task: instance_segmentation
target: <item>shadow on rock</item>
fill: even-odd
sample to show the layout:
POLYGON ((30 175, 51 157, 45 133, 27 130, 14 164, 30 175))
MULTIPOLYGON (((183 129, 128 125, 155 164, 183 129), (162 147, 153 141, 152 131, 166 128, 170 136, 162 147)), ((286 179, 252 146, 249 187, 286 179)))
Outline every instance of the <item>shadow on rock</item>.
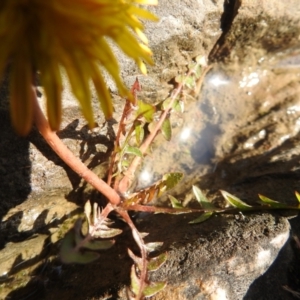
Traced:
MULTIPOLYGON (((9 112, 9 85, 7 76, 0 84, 0 125, 1 129, 0 134, 0 222, 5 215, 9 210, 11 208, 21 203, 26 200, 31 191, 30 179, 31 171, 31 165, 29 149, 29 142, 28 140, 17 135, 12 127, 9 112)), ((0 242, 0 248, 2 246, 0 242)))

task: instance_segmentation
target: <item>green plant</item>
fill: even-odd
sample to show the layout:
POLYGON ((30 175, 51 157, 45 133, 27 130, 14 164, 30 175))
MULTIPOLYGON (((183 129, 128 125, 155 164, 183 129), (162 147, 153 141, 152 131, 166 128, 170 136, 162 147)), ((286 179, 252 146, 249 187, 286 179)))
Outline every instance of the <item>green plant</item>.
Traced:
MULTIPOLYGON (((148 272, 158 269, 167 259, 167 253, 149 259, 149 254, 161 246, 161 242, 145 243, 144 238, 148 233, 139 232, 127 211, 138 211, 170 213, 175 214, 179 213, 202 212, 191 224, 203 222, 218 213, 270 209, 299 209, 300 205, 296 206, 288 206, 260 195, 262 206, 250 206, 231 194, 223 191, 223 196, 232 207, 223 209, 214 206, 197 187, 193 188, 194 194, 200 205, 199 209, 184 208, 180 201, 170 195, 172 208, 147 206, 153 199, 170 190, 181 180, 183 174, 177 173, 165 174, 159 181, 146 189, 130 194, 130 188, 137 168, 156 136, 161 132, 168 142, 172 136, 172 129, 170 118, 172 111, 183 112, 184 102, 182 95, 184 88, 198 95, 203 78, 210 67, 206 66, 202 57, 197 58, 189 67, 189 73, 176 77, 177 86, 170 97, 153 105, 145 103, 137 98, 137 93, 140 89, 139 82, 135 82, 130 93, 124 86, 119 76, 119 69, 116 59, 104 37, 108 37, 115 41, 125 53, 136 61, 142 72, 146 72, 143 62, 152 63, 150 49, 146 46, 147 40, 142 31, 143 27, 136 17, 152 20, 157 20, 154 16, 134 4, 156 4, 156 0, 71 0, 40 1, 36 0, 21 1, 2 0, 0 4, 0 34, 3 46, 0 51, 0 73, 9 63, 11 67, 10 79, 11 85, 11 109, 12 121, 17 131, 22 135, 26 135, 34 122, 45 139, 53 149, 69 166, 106 197, 108 201, 107 205, 101 210, 96 203, 86 202, 84 208, 89 230, 83 235, 82 230, 82 220, 78 219, 62 241, 60 256, 65 263, 87 263, 99 258, 98 251, 108 249, 114 245, 114 238, 121 233, 120 229, 112 228, 112 221, 107 217, 114 210, 130 227, 135 241, 140 249, 140 256, 136 255, 128 248, 128 254, 134 262, 131 271, 131 285, 128 291, 129 298, 139 299, 153 295, 165 287, 165 282, 152 283, 148 281, 148 272), (108 119, 112 115, 112 103, 98 65, 103 65, 115 81, 121 95, 126 99, 108 171, 107 182, 103 181, 87 168, 66 148, 53 130, 58 130, 61 117, 61 99, 62 81, 60 71, 61 67, 66 72, 73 92, 80 104, 84 116, 92 128, 94 123, 90 100, 89 81, 93 83, 97 92, 101 108, 108 119), (35 87, 33 83, 38 71, 47 97, 47 105, 48 121, 42 113, 37 100, 35 87), (142 42, 137 41, 131 30, 135 32, 142 42)), ((296 198, 300 201, 299 193, 296 198)))
MULTIPOLYGON (((273 200, 265 196, 258 194, 259 198, 258 205, 252 206, 246 203, 237 197, 227 192, 222 190, 220 191, 226 202, 228 207, 222 208, 216 206, 208 200, 204 193, 196 186, 191 187, 194 195, 201 209, 201 213, 200 216, 190 222, 190 224, 195 224, 203 222, 207 220, 214 215, 218 214, 227 213, 250 212, 265 210, 276 210, 280 209, 291 210, 300 210, 300 195, 298 192, 294 192, 299 203, 296 205, 290 205, 273 200)), ((172 196, 169 196, 173 208, 182 210, 187 209, 182 206, 181 202, 172 196)))
POLYGON ((112 228, 108 215, 114 210, 130 226, 134 238, 140 249, 141 258, 128 251, 134 263, 131 273, 131 285, 129 297, 136 299, 152 295, 164 287, 165 283, 147 283, 147 272, 158 268, 167 259, 165 254, 149 259, 148 254, 159 247, 160 243, 145 243, 143 239, 145 235, 137 230, 128 213, 129 210, 156 212, 175 212, 171 209, 146 206, 153 198, 170 189, 181 179, 182 175, 177 173, 167 174, 157 183, 145 190, 130 194, 129 189, 138 165, 160 130, 166 139, 170 140, 172 132, 169 116, 173 109, 182 109, 182 101, 179 96, 184 86, 191 88, 201 77, 201 64, 197 60, 186 77, 178 80, 179 84, 170 98, 154 105, 147 104, 137 99, 136 93, 139 89, 139 82, 134 84, 130 93, 125 87, 119 75, 119 68, 115 57, 107 41, 108 37, 119 46, 125 54, 134 59, 143 73, 147 73, 144 62, 152 64, 151 52, 147 45, 147 39, 143 33, 143 24, 137 19, 158 20, 154 15, 139 7, 139 4, 157 5, 157 0, 55 0, 51 1, 27 0, 3 0, 0 4, 0 34, 2 42, 0 53, 0 74, 9 66, 10 92, 10 105, 12 122, 19 135, 27 135, 34 123, 46 141, 64 162, 107 198, 108 203, 101 211, 96 204, 85 203, 85 214, 88 221, 88 231, 84 236, 81 231, 82 220, 78 220, 66 236, 61 246, 61 257, 63 261, 85 263, 93 261, 99 257, 97 250, 110 248, 114 243, 113 238, 122 231, 112 228), (99 66, 103 66, 115 81, 121 95, 126 99, 123 116, 120 124, 108 173, 108 183, 101 180, 69 151, 55 133, 59 128, 61 117, 61 100, 62 84, 61 69, 65 72, 73 92, 90 127, 94 126, 89 85, 90 81, 94 86, 102 109, 106 118, 110 118, 114 109, 99 66), (47 99, 47 120, 43 114, 38 103, 35 82, 37 75, 41 80, 47 99), (144 135, 147 127, 150 132, 148 136, 144 135))
POLYGON ((131 272, 131 286, 128 290, 129 299, 140 299, 154 294, 166 286, 165 282, 152 283, 148 281, 148 272, 157 270, 165 261, 168 256, 164 253, 156 257, 149 258, 150 253, 159 249, 161 242, 145 243, 144 238, 148 233, 139 232, 129 216, 128 211, 158 212, 175 214, 196 211, 202 211, 186 208, 171 208, 165 207, 147 206, 151 201, 172 189, 181 179, 183 175, 177 172, 166 174, 158 181, 147 188, 131 193, 129 189, 137 167, 145 154, 149 146, 160 132, 168 142, 172 136, 172 127, 170 121, 170 114, 175 110, 183 111, 184 102, 181 95, 184 87, 192 91, 195 86, 190 85, 191 79, 196 83, 202 79, 203 71, 203 61, 198 57, 190 67, 188 74, 181 78, 178 86, 169 98, 152 105, 145 103, 137 98, 137 92, 140 88, 137 79, 132 87, 131 92, 135 102, 126 101, 116 136, 115 144, 108 169, 107 180, 107 185, 112 186, 117 193, 122 193, 122 201, 116 205, 110 202, 101 210, 95 202, 93 206, 93 210, 89 200, 85 205, 85 213, 88 224, 88 231, 84 237, 81 232, 82 219, 79 219, 68 233, 62 243, 60 255, 63 261, 67 263, 73 262, 82 263, 91 262, 99 257, 97 250, 109 248, 114 244, 113 238, 122 232, 111 227, 112 223, 107 217, 113 210, 121 216, 126 223, 130 226, 134 240, 139 247, 141 257, 137 256, 128 248, 128 253, 134 263, 131 272))

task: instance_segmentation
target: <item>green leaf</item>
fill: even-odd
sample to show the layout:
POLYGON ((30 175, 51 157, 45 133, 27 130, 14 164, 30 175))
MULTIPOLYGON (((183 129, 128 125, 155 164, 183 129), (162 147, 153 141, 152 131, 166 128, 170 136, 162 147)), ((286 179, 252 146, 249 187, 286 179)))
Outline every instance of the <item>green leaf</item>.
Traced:
POLYGON ((174 103, 174 107, 173 105, 174 110, 180 113, 183 113, 184 111, 184 101, 180 100, 176 100, 174 103))
POLYGON ((164 175, 162 179, 163 184, 165 185, 167 190, 168 190, 176 186, 183 177, 183 173, 175 172, 173 173, 169 173, 164 175))
POLYGON ((147 122, 149 123, 153 121, 153 118, 154 114, 156 111, 155 107, 152 105, 144 102, 140 100, 138 100, 137 103, 138 108, 136 112, 136 116, 137 118, 144 117, 146 121, 147 122))
POLYGON ((300 204, 300 194, 296 191, 295 193, 296 197, 300 204))
POLYGON ((170 104, 173 99, 170 97, 169 97, 163 101, 161 106, 161 110, 165 110, 168 109, 170 104))
POLYGON ((62 241, 62 242, 59 255, 63 263, 81 263, 83 264, 92 262, 99 258, 100 255, 98 253, 89 251, 80 252, 75 250, 75 233, 74 229, 71 229, 66 235, 62 241))
POLYGON ((150 260, 147 267, 148 271, 156 271, 158 269, 166 262, 167 258, 167 253, 162 253, 162 254, 156 257, 150 259, 150 260))
POLYGON ((181 203, 181 202, 176 199, 176 198, 171 195, 168 195, 168 197, 171 202, 172 207, 175 209, 179 209, 184 208, 181 203))
POLYGON ((214 213, 215 212, 205 212, 202 214, 197 218, 189 222, 189 224, 194 224, 201 223, 205 221, 211 217, 214 213))
POLYGON ((124 153, 131 154, 132 154, 139 157, 143 157, 143 155, 139 148, 130 146, 131 145, 126 145, 124 151, 124 153))
POLYGON ((245 203, 237 197, 225 191, 221 190, 221 192, 226 201, 232 206, 242 210, 248 210, 253 207, 245 203))
POLYGON ((197 201, 198 201, 201 207, 205 209, 216 209, 216 208, 206 197, 203 193, 198 187, 193 185, 192 189, 197 201))
POLYGON ((95 231, 93 237, 98 238, 108 239, 116 236, 122 233, 123 232, 122 230, 117 228, 112 228, 106 227, 104 228, 100 228, 99 230, 95 231))
POLYGON ((89 251, 80 252, 70 251, 68 254, 64 255, 61 254, 61 260, 65 263, 74 263, 87 264, 92 262, 98 259, 100 256, 98 253, 89 251))
POLYGON ((84 244, 83 247, 92 250, 103 250, 111 248, 114 244, 114 241, 112 240, 105 240, 101 241, 91 240, 84 244))
POLYGON ((275 201, 267 197, 260 194, 258 195, 261 200, 263 203, 268 205, 273 208, 287 208, 288 205, 287 205, 283 203, 281 203, 277 201, 275 201))
POLYGON ((195 79, 193 76, 190 76, 186 78, 185 83, 185 87, 186 85, 189 89, 193 89, 194 88, 196 84, 195 79))
POLYGON ((139 278, 138 278, 135 270, 135 266, 133 265, 131 268, 131 272, 130 276, 131 280, 131 290, 136 296, 139 292, 140 286, 140 282, 139 278))
POLYGON ((171 125, 170 120, 171 119, 167 118, 163 121, 162 127, 161 125, 161 130, 162 134, 167 141, 170 141, 172 136, 172 129, 171 125))
POLYGON ((130 257, 134 262, 140 271, 141 271, 143 263, 143 262, 142 258, 137 256, 129 249, 127 249, 128 253, 130 257))
POLYGON ((146 297, 150 297, 154 295, 165 288, 166 284, 166 282, 155 282, 157 283, 152 283, 150 284, 144 289, 143 294, 146 297))
POLYGON ((144 136, 144 130, 143 125, 139 122, 136 121, 135 124, 135 132, 136 142, 138 146, 143 142, 144 136))
POLYGON ((121 166, 126 168, 127 167, 129 166, 130 162, 127 160, 126 159, 122 159, 121 164, 121 166))
POLYGON ((152 242, 145 244, 145 249, 149 252, 151 252, 159 250, 163 244, 163 242, 152 242))

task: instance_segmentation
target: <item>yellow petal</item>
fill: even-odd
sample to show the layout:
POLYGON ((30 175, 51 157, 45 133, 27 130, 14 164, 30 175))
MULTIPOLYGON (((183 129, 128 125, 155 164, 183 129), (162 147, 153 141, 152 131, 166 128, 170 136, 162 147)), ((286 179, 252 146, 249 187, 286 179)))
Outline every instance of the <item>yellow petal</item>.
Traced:
POLYGON ((135 6, 131 6, 129 10, 129 13, 141 18, 146 19, 152 21, 157 21, 160 19, 157 16, 150 12, 146 10, 135 6))
POLYGON ((112 117, 113 111, 113 107, 111 98, 106 85, 101 74, 98 67, 94 64, 92 64, 93 74, 92 78, 97 94, 99 102, 106 118, 106 119, 110 119, 112 117))
POLYGON ((50 62, 52 63, 48 62, 47 66, 41 70, 41 75, 42 83, 44 87, 47 98, 47 113, 49 122, 51 129, 56 131, 59 130, 59 126, 61 121, 61 101, 62 85, 62 81, 60 72, 58 64, 54 61, 50 62))
POLYGON ((135 28, 135 31, 141 40, 144 44, 148 44, 148 40, 146 36, 139 28, 135 28))
POLYGON ((157 5, 158 3, 158 1, 156 0, 134 0, 135 3, 147 5, 157 5))
POLYGON ((84 60, 77 55, 70 51, 69 55, 64 55, 64 66, 67 73, 68 77, 73 93, 79 102, 82 110, 83 115, 88 122, 90 128, 94 127, 95 122, 94 121, 93 113, 91 103, 91 98, 89 86, 90 71, 86 68, 84 60))

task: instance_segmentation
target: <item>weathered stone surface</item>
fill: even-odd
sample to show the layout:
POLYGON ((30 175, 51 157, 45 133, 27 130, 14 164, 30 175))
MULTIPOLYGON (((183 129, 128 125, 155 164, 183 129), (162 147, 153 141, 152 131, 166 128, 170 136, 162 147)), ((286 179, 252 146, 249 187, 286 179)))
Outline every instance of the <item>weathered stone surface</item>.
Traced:
MULTIPOLYGON (((293 191, 298 188, 300 175, 299 122, 299 73, 294 66, 299 66, 299 59, 300 13, 298 0, 279 1, 239 0, 234 4, 230 1, 207 0, 173 1, 161 0, 159 6, 152 9, 162 19, 156 24, 146 24, 146 29, 157 65, 149 68, 149 77, 141 76, 134 64, 119 53, 123 76, 130 87, 137 75, 143 86, 141 97, 150 101, 165 98, 173 87, 170 83, 176 75, 185 71, 188 63, 199 54, 210 55, 211 60, 228 62, 227 66, 215 67, 207 77, 199 107, 186 108, 196 114, 192 123, 196 133, 196 143, 190 149, 191 156, 184 167, 188 166, 186 185, 181 185, 177 193, 181 199, 190 200, 189 188, 192 183, 200 186, 215 203, 223 205, 218 189, 225 189, 252 204, 256 202, 258 192, 280 201, 295 203, 293 191), (213 75, 220 75, 218 84, 213 85, 213 75), (221 80, 236 83, 222 87, 221 80)), ((153 280, 166 280, 169 286, 153 299, 254 299, 291 299, 290 294, 282 289, 281 285, 291 285, 290 271, 299 258, 289 239, 289 223, 281 214, 253 214, 216 217, 202 224, 192 226, 187 223, 196 216, 141 215, 135 220, 141 230, 150 232, 151 241, 164 241, 163 251, 168 251, 169 258, 165 266, 152 275, 153 280), (279 256, 285 266, 280 271, 285 275, 270 287, 268 283, 274 275, 264 275, 251 285, 253 281, 267 270, 287 240, 286 254, 279 256)), ((7 83, 2 86, 0 112, 1 127, 7 129, 0 132, 0 197, 0 216, 3 221, 0 236, 0 247, 6 246, 0 253, 0 257, 6 257, 7 250, 13 258, 33 247, 37 251, 35 255, 41 264, 44 255, 37 255, 43 250, 44 236, 40 236, 41 243, 26 239, 33 233, 53 233, 52 222, 56 220, 59 227, 63 226, 62 221, 78 207, 64 199, 82 201, 81 195, 77 191, 81 180, 49 149, 36 132, 32 132, 28 139, 21 139, 12 134, 7 109, 7 83)), ((31 271, 25 275, 29 285, 9 294, 10 299, 20 299, 33 295, 43 299, 105 299, 108 294, 114 299, 125 291, 121 288, 128 283, 131 262, 126 253, 126 247, 135 247, 130 234, 127 230, 110 252, 103 252, 100 260, 93 265, 81 266, 61 266, 58 261, 45 264, 36 273, 44 276, 42 283, 51 287, 51 293, 43 294, 33 283, 31 271)), ((92 132, 88 130, 74 99, 67 87, 64 93, 65 117, 59 135, 73 152, 92 168, 107 160, 114 136, 112 122, 102 127, 103 115, 97 112, 97 120, 100 126, 92 132)), ((0 278, 4 285, 11 287, 19 275, 8 269, 12 262, 3 263, 5 276, 0 278)), ((120 117, 123 101, 114 94, 116 106, 115 120, 120 117)), ((170 163, 175 168, 174 161, 180 164, 178 154, 185 154, 180 143, 170 163)), ((295 235, 300 235, 299 227, 292 223, 295 235)), ((59 239, 60 232, 56 231, 54 243, 59 239)), ((109 81, 111 90, 116 94, 115 86, 109 81)), ((52 252, 57 253, 56 244, 51 246, 52 252)), ((99 106, 93 95, 95 110, 99 106)), ((159 154, 158 158, 168 165, 159 154)), ((296 284, 290 288, 299 289, 296 284)))
POLYGON ((6 276, 10 272, 14 272, 23 262, 27 263, 31 260, 36 260, 38 261, 44 246, 45 241, 49 237, 46 235, 38 235, 28 240, 23 242, 11 243, 7 243, 6 247, 1 251, 0 264, 0 276, 6 276))
MULTIPOLYGON (((248 215, 244 216, 238 215, 226 218, 222 217, 211 220, 211 224, 201 224, 187 231, 180 229, 183 224, 179 222, 172 223, 169 230, 173 230, 180 237, 175 243, 171 244, 168 252, 169 258, 165 265, 153 275, 155 281, 167 280, 169 286, 163 291, 152 299, 241 299, 246 294, 249 285, 253 282, 253 278, 257 278, 267 270, 277 256, 278 252, 288 239, 290 227, 288 221, 281 217, 264 214, 254 216, 248 215)), ((162 216, 157 220, 153 220, 156 224, 161 222, 162 216)), ((172 236, 171 231, 164 236, 172 236)), ((166 231, 160 227, 161 232, 166 231)), ((154 227, 150 232, 155 232, 154 227)), ((155 238, 158 239, 160 235, 155 238)))

